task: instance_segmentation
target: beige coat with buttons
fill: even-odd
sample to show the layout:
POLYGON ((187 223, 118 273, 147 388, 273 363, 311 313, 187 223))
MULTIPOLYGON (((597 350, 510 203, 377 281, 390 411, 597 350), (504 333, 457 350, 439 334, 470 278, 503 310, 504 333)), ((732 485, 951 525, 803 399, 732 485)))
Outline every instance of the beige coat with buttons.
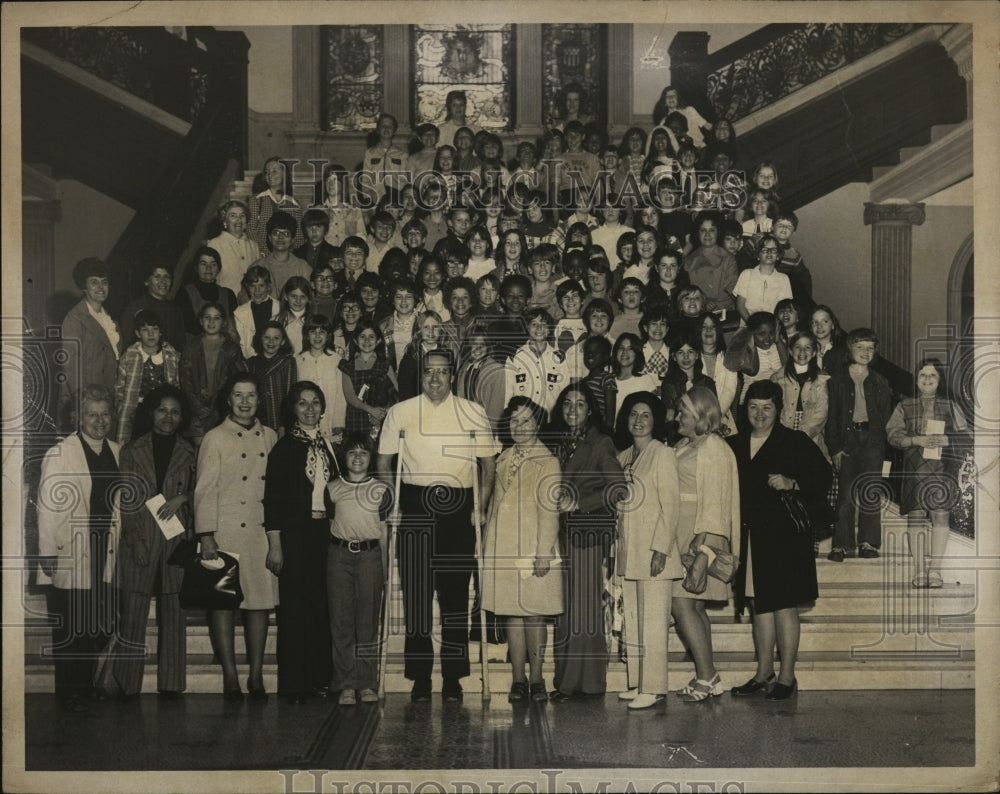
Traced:
POLYGON ((240 581, 245 597, 240 609, 272 609, 277 603, 278 592, 277 579, 265 566, 268 549, 268 543, 265 530, 263 501, 267 456, 276 441, 276 431, 258 422, 248 429, 227 418, 206 434, 199 450, 194 498, 195 528, 196 533, 214 532, 219 549, 239 555, 240 581))

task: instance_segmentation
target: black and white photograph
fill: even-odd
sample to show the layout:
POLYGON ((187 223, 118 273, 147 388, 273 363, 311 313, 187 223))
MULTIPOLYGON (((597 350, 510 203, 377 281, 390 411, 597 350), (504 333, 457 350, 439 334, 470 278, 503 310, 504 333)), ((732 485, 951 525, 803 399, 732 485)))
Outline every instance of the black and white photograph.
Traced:
POLYGON ((1000 64, 1000 7, 990 2, 875 2, 371 0, 21 3, 2 5, 3 725, 5 792, 511 792, 996 791, 1000 785, 1000 64))

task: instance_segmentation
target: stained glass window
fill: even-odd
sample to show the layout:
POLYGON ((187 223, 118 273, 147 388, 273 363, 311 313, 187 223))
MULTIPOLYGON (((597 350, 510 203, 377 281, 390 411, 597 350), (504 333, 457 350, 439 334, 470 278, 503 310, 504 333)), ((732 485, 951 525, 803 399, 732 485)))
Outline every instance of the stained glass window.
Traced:
POLYGON ((412 98, 414 124, 429 123, 442 124, 446 117, 446 95, 453 90, 464 90, 467 100, 466 121, 484 129, 498 131, 511 129, 514 123, 513 104, 514 60, 514 26, 509 24, 470 24, 466 25, 418 25, 412 27, 412 56, 414 83, 412 98))
POLYGON ((566 86, 574 84, 581 89, 580 116, 601 120, 605 118, 606 90, 604 65, 607 61, 606 26, 601 24, 543 24, 542 28, 543 68, 540 76, 543 87, 543 112, 549 126, 562 122, 563 112, 563 92, 566 86))
POLYGON ((384 76, 383 71, 383 29, 381 25, 364 26, 325 26, 321 28, 323 68, 322 125, 327 131, 345 131, 373 129, 383 103, 384 76))

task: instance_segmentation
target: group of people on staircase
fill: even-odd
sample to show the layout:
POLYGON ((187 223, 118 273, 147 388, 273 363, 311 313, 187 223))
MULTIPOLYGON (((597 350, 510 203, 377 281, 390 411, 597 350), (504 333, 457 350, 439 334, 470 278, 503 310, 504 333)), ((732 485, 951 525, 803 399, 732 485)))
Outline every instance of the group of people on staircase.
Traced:
MULTIPOLYGON (((616 147, 590 116, 580 87, 566 86, 559 120, 537 143, 523 140, 505 164, 501 137, 480 129, 463 93, 451 92, 445 125, 420 124, 408 154, 394 144, 397 120, 383 113, 359 171, 377 175, 377 206, 364 210, 347 168, 328 165, 318 186, 323 201, 305 210, 288 191, 290 171, 279 157, 265 162, 260 192, 220 207, 220 232, 198 249, 176 294, 171 267, 144 262, 143 290, 114 321, 106 308, 112 276, 99 258, 82 259, 72 274, 83 298, 64 318, 65 406, 76 428, 45 457, 37 502, 42 583, 52 582, 57 696, 70 712, 84 712, 96 686, 132 700, 140 693, 150 600, 158 598, 157 690, 168 701, 185 690, 185 610, 180 609, 181 571, 167 561, 184 537, 198 537, 202 559, 238 554, 250 699, 265 700, 264 661, 271 610, 277 614, 278 694, 295 703, 333 693, 344 706, 378 700, 380 624, 388 568, 398 566, 405 616, 405 671, 417 703, 431 699, 434 639, 439 639, 444 700, 462 700, 461 679, 469 675, 469 585, 474 573, 479 607, 500 616, 511 655, 511 702, 569 701, 606 692, 608 657, 626 657, 629 708, 649 708, 667 699, 667 638, 672 624, 694 661, 694 678, 677 694, 688 703, 722 694, 706 605, 730 599, 752 614, 757 671, 731 694, 786 699, 795 693, 800 606, 817 599, 817 534, 834 527, 829 561, 879 558, 881 505, 863 487, 880 474, 887 444, 903 450, 906 479, 899 505, 910 521, 915 587, 939 587, 957 450, 969 428, 948 394, 942 361, 927 358, 916 367, 914 396, 896 403, 878 364, 878 338, 868 327, 843 333, 830 306, 814 302, 810 273, 790 241, 799 219, 780 205, 777 168, 762 161, 744 178, 732 124, 706 121, 669 86, 658 101, 651 133, 632 127, 616 147), (551 693, 541 678, 550 622, 556 670, 551 693), (395 510, 398 545, 392 549, 386 521, 395 510), (174 519, 184 531, 168 539, 160 527, 174 519), (418 165, 431 179, 399 177, 418 165), (436 596, 441 629, 431 620, 436 596)), ((245 698, 235 658, 236 610, 212 610, 207 622, 228 702, 245 698)))

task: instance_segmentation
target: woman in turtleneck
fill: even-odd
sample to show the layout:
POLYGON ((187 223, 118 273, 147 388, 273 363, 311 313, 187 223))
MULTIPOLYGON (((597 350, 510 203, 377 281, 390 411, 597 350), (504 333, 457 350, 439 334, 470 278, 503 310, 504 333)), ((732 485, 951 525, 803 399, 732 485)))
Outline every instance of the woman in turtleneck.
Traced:
MULTIPOLYGON (((202 332, 198 314, 206 303, 219 303, 224 309, 228 328, 234 328, 231 319, 237 305, 236 296, 232 290, 219 285, 217 280, 222 268, 222 260, 218 251, 208 246, 201 246, 196 252, 193 260, 188 269, 185 286, 178 292, 175 300, 181 307, 184 317, 184 324, 188 343, 202 332)), ((228 335, 235 340, 235 330, 228 335)))
POLYGON ((320 387, 311 381, 299 381, 292 388, 283 405, 283 422, 287 432, 276 444, 269 456, 264 489, 264 524, 272 543, 267 566, 278 577, 280 601, 277 644, 278 694, 299 705, 309 695, 325 696, 332 677, 332 656, 326 587, 326 558, 330 540, 324 498, 327 483, 340 473, 332 450, 319 425, 328 404, 320 387))

